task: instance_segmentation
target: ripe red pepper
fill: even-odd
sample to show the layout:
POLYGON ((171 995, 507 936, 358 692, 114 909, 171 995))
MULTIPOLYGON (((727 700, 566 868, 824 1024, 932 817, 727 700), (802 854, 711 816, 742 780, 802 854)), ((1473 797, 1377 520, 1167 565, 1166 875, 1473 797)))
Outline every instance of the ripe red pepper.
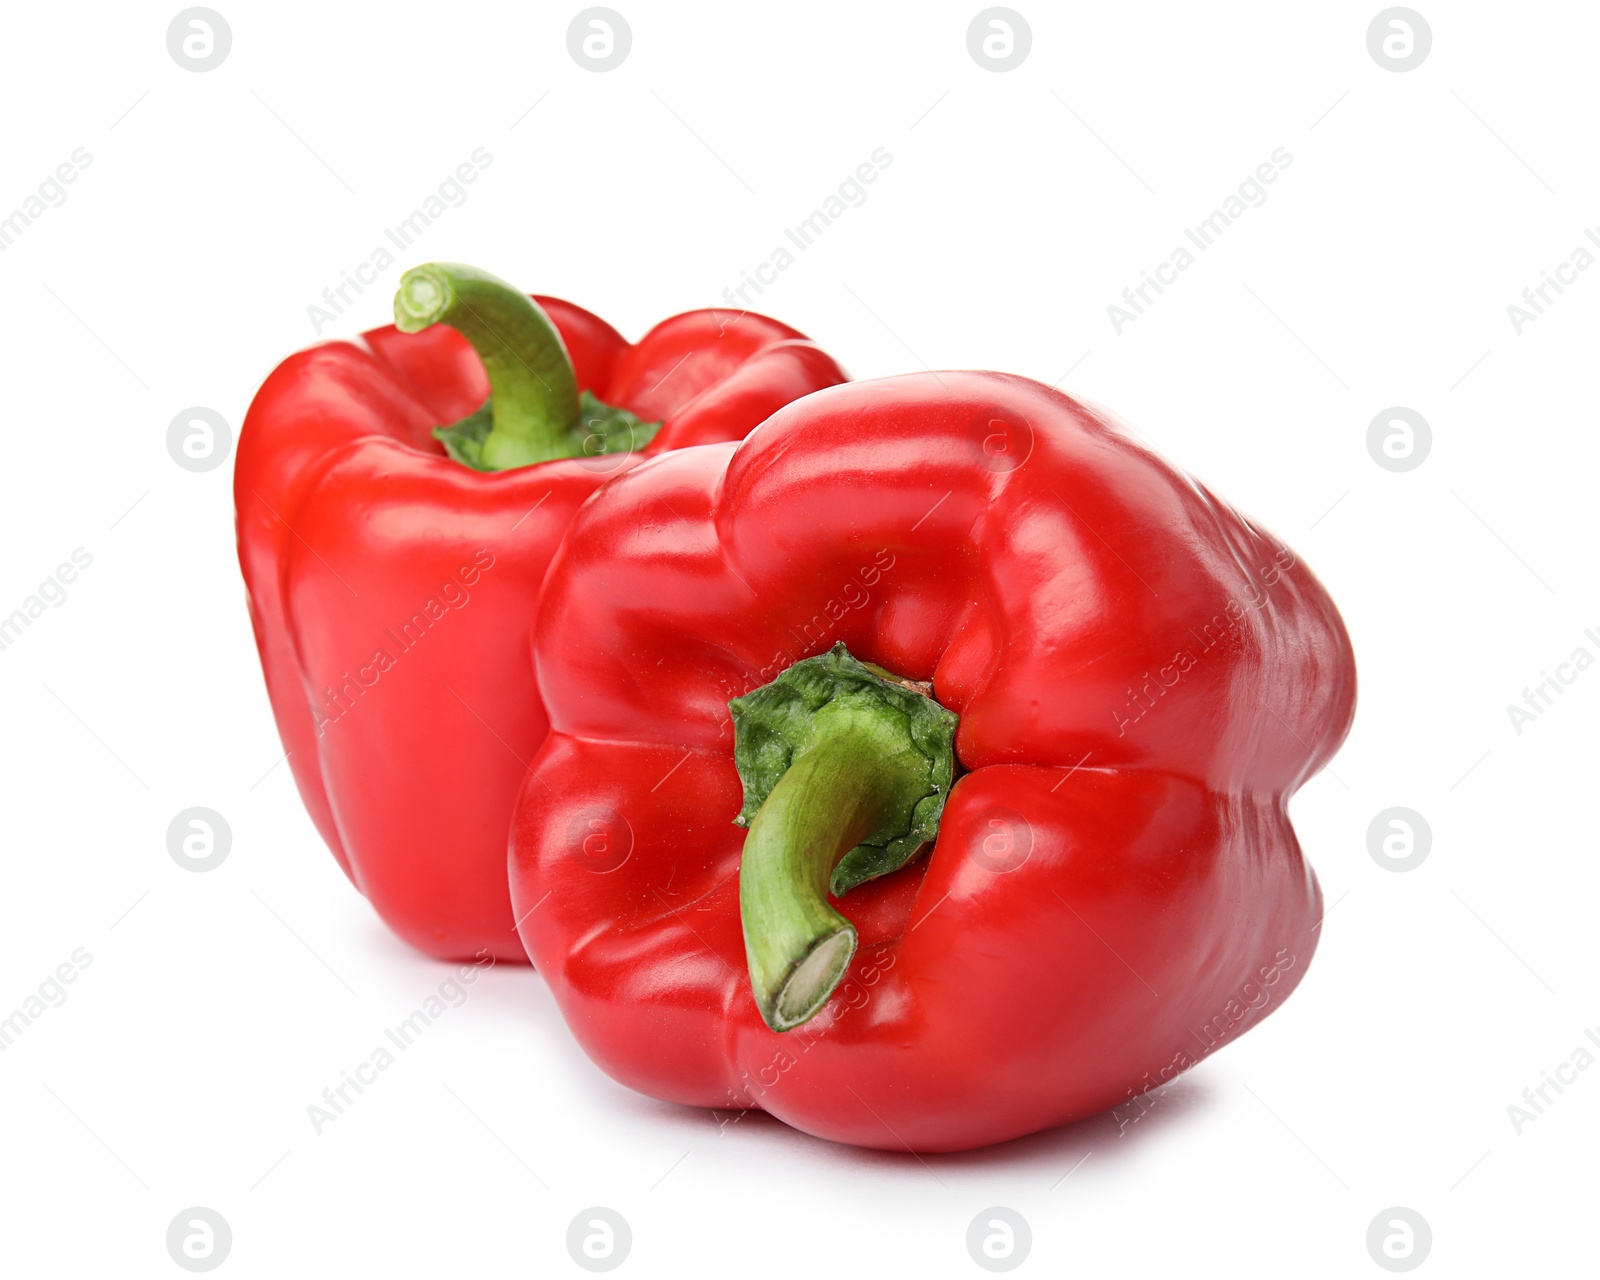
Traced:
POLYGON ((560 299, 528 297, 471 268, 436 264, 406 273, 396 300, 398 326, 369 330, 359 341, 326 343, 288 357, 260 387, 241 431, 235 477, 238 548, 270 699, 296 783, 316 825, 345 871, 395 933, 432 956, 523 961, 505 881, 509 818, 519 782, 547 728, 529 662, 529 620, 537 587, 573 513, 600 484, 647 456, 687 445, 738 439, 787 401, 845 378, 835 363, 794 329, 762 316, 704 309, 665 320, 634 345, 593 314, 560 299))
POLYGON ((1353 714, 1356 673, 1347 634, 1327 593, 1294 554, 1088 409, 1026 378, 955 372, 847 384, 786 407, 745 443, 684 452, 634 468, 579 513, 541 591, 533 651, 552 729, 524 784, 513 829, 512 890, 523 939, 584 1049, 617 1080, 663 1100, 711 1108, 761 1108, 810 1134, 869 1147, 942 1152, 1005 1140, 1109 1108, 1166 1081, 1271 1012, 1302 978, 1314 948, 1322 898, 1286 816, 1286 800, 1343 741, 1353 714))

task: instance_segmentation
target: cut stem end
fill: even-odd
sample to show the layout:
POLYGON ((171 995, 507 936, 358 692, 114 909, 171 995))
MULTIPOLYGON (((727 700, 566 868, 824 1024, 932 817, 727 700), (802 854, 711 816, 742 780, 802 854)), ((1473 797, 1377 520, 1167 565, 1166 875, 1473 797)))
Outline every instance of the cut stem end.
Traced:
POLYGON ((769 1007, 762 1010, 764 1019, 773 1030, 784 1032, 803 1024, 816 1014, 829 998, 847 971, 857 946, 858 936, 854 926, 848 926, 822 939, 801 959, 769 1007))
POLYGON ((396 297, 394 310, 396 325, 402 332, 416 333, 440 321, 450 308, 451 296, 448 279, 428 265, 410 269, 402 276, 396 297))

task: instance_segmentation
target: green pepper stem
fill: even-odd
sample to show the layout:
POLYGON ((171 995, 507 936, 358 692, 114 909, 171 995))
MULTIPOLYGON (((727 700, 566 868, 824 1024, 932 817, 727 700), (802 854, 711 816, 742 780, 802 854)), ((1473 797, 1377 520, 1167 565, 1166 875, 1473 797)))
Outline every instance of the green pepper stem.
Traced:
POLYGON ((824 1005, 848 969, 858 942, 855 926, 827 902, 828 884, 836 864, 855 847, 887 829, 904 828, 913 809, 929 790, 930 760, 914 745, 907 716, 893 706, 871 698, 842 697, 817 711, 807 747, 796 754, 751 821, 740 866, 740 906, 752 989, 763 1019, 775 1031, 788 1031, 808 1020, 824 1005))
POLYGON ((402 276, 394 305, 395 322, 403 332, 414 333, 440 322, 454 328, 472 344, 483 364, 491 386, 492 428, 482 443, 482 466, 488 470, 503 470, 572 455, 567 433, 580 415, 579 396, 574 370, 560 335, 544 311, 524 293, 488 273, 461 264, 431 263, 411 269, 402 276))

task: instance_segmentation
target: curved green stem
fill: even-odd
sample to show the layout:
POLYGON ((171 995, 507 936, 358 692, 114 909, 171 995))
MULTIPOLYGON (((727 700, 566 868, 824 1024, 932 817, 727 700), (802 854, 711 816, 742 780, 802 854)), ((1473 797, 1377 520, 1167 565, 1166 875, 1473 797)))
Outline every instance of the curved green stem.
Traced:
POLYGON ((476 441, 472 464, 486 470, 502 470, 575 455, 569 434, 580 415, 579 393, 573 368, 559 333, 543 310, 524 293, 488 273, 461 264, 431 263, 408 270, 401 279, 394 306, 396 325, 409 334, 441 322, 466 336, 481 359, 490 380, 492 427, 476 441))
POLYGON ((796 664, 768 686, 733 702, 738 760, 747 800, 739 821, 750 825, 740 864, 740 908, 752 990, 763 1018, 773 1030, 787 1031, 804 1023, 821 1009, 847 971, 857 945, 856 927, 828 902, 829 890, 841 895, 864 880, 904 867, 934 836, 952 778, 955 716, 928 698, 854 661, 840 645, 833 653, 796 664))

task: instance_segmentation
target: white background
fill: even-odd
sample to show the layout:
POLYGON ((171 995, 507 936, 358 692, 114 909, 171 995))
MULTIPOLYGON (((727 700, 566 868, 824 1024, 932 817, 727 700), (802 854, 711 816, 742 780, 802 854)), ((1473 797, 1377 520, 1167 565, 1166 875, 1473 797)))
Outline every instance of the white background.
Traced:
POLYGON ((1506 1111, 1600 1024, 1595 948, 1594 669, 1519 735, 1505 710, 1600 627, 1592 554, 1598 270, 1588 272, 1518 336, 1505 310, 1600 223, 1594 6, 1429 4, 1432 54, 1403 75, 1379 68, 1365 44, 1378 4, 1048 5, 1016 0, 1033 29, 1031 56, 1007 74, 981 70, 965 47, 972 4, 683 5, 615 0, 633 28, 631 57, 600 75, 568 56, 565 29, 581 5, 216 3, 232 27, 231 56, 204 75, 180 69, 164 45, 177 4, 22 5, 7 14, 0 211, 14 209, 78 146, 94 161, 0 257, 7 460, 0 472, 0 614, 10 613, 78 546, 94 562, 0 659, 6 802, 0 1016, 82 946, 93 963, 0 1057, 0 1269, 11 1275, 176 1275, 164 1233, 186 1206, 215 1208, 234 1232, 223 1275, 580 1275, 565 1251, 568 1222, 591 1204, 623 1213, 635 1238, 623 1274, 981 1274, 966 1252, 968 1222, 998 1204, 1031 1223, 1033 1275, 1376 1276, 1366 1229, 1390 1205, 1415 1209, 1434 1234, 1423 1275, 1548 1274, 1593 1266, 1593 1165, 1600 1069, 1588 1069, 1519 1134, 1506 1111), (463 260, 594 309, 632 337, 671 312, 713 304, 879 146, 894 164, 758 302, 822 342, 859 377, 955 366, 1019 371, 1100 403, 1297 548, 1342 605, 1361 665, 1360 713, 1347 747, 1294 801, 1295 822, 1331 904, 1319 952, 1300 991, 1257 1030, 1190 1073, 1124 1134, 1109 1116, 971 1155, 919 1158, 838 1148, 754 1115, 735 1124, 631 1095, 583 1059, 534 972, 498 967, 320 1137, 305 1110, 449 975, 389 937, 319 843, 282 764, 247 621, 231 536, 230 465, 194 475, 167 456, 167 424, 188 405, 212 406, 237 428, 255 387, 281 356, 316 339, 306 310, 478 146, 494 164, 328 334, 383 323, 400 268, 423 259, 463 260), (1294 164, 1195 266, 1119 337, 1105 310, 1279 146, 1294 164), (219 810, 234 833, 226 863, 196 875, 167 856, 167 823, 194 804, 219 810), (1434 447, 1420 468, 1391 474, 1367 455, 1368 422, 1394 404, 1426 417, 1434 447), (1395 874, 1368 855, 1368 823, 1395 804, 1426 816, 1433 851, 1417 870, 1395 874))

